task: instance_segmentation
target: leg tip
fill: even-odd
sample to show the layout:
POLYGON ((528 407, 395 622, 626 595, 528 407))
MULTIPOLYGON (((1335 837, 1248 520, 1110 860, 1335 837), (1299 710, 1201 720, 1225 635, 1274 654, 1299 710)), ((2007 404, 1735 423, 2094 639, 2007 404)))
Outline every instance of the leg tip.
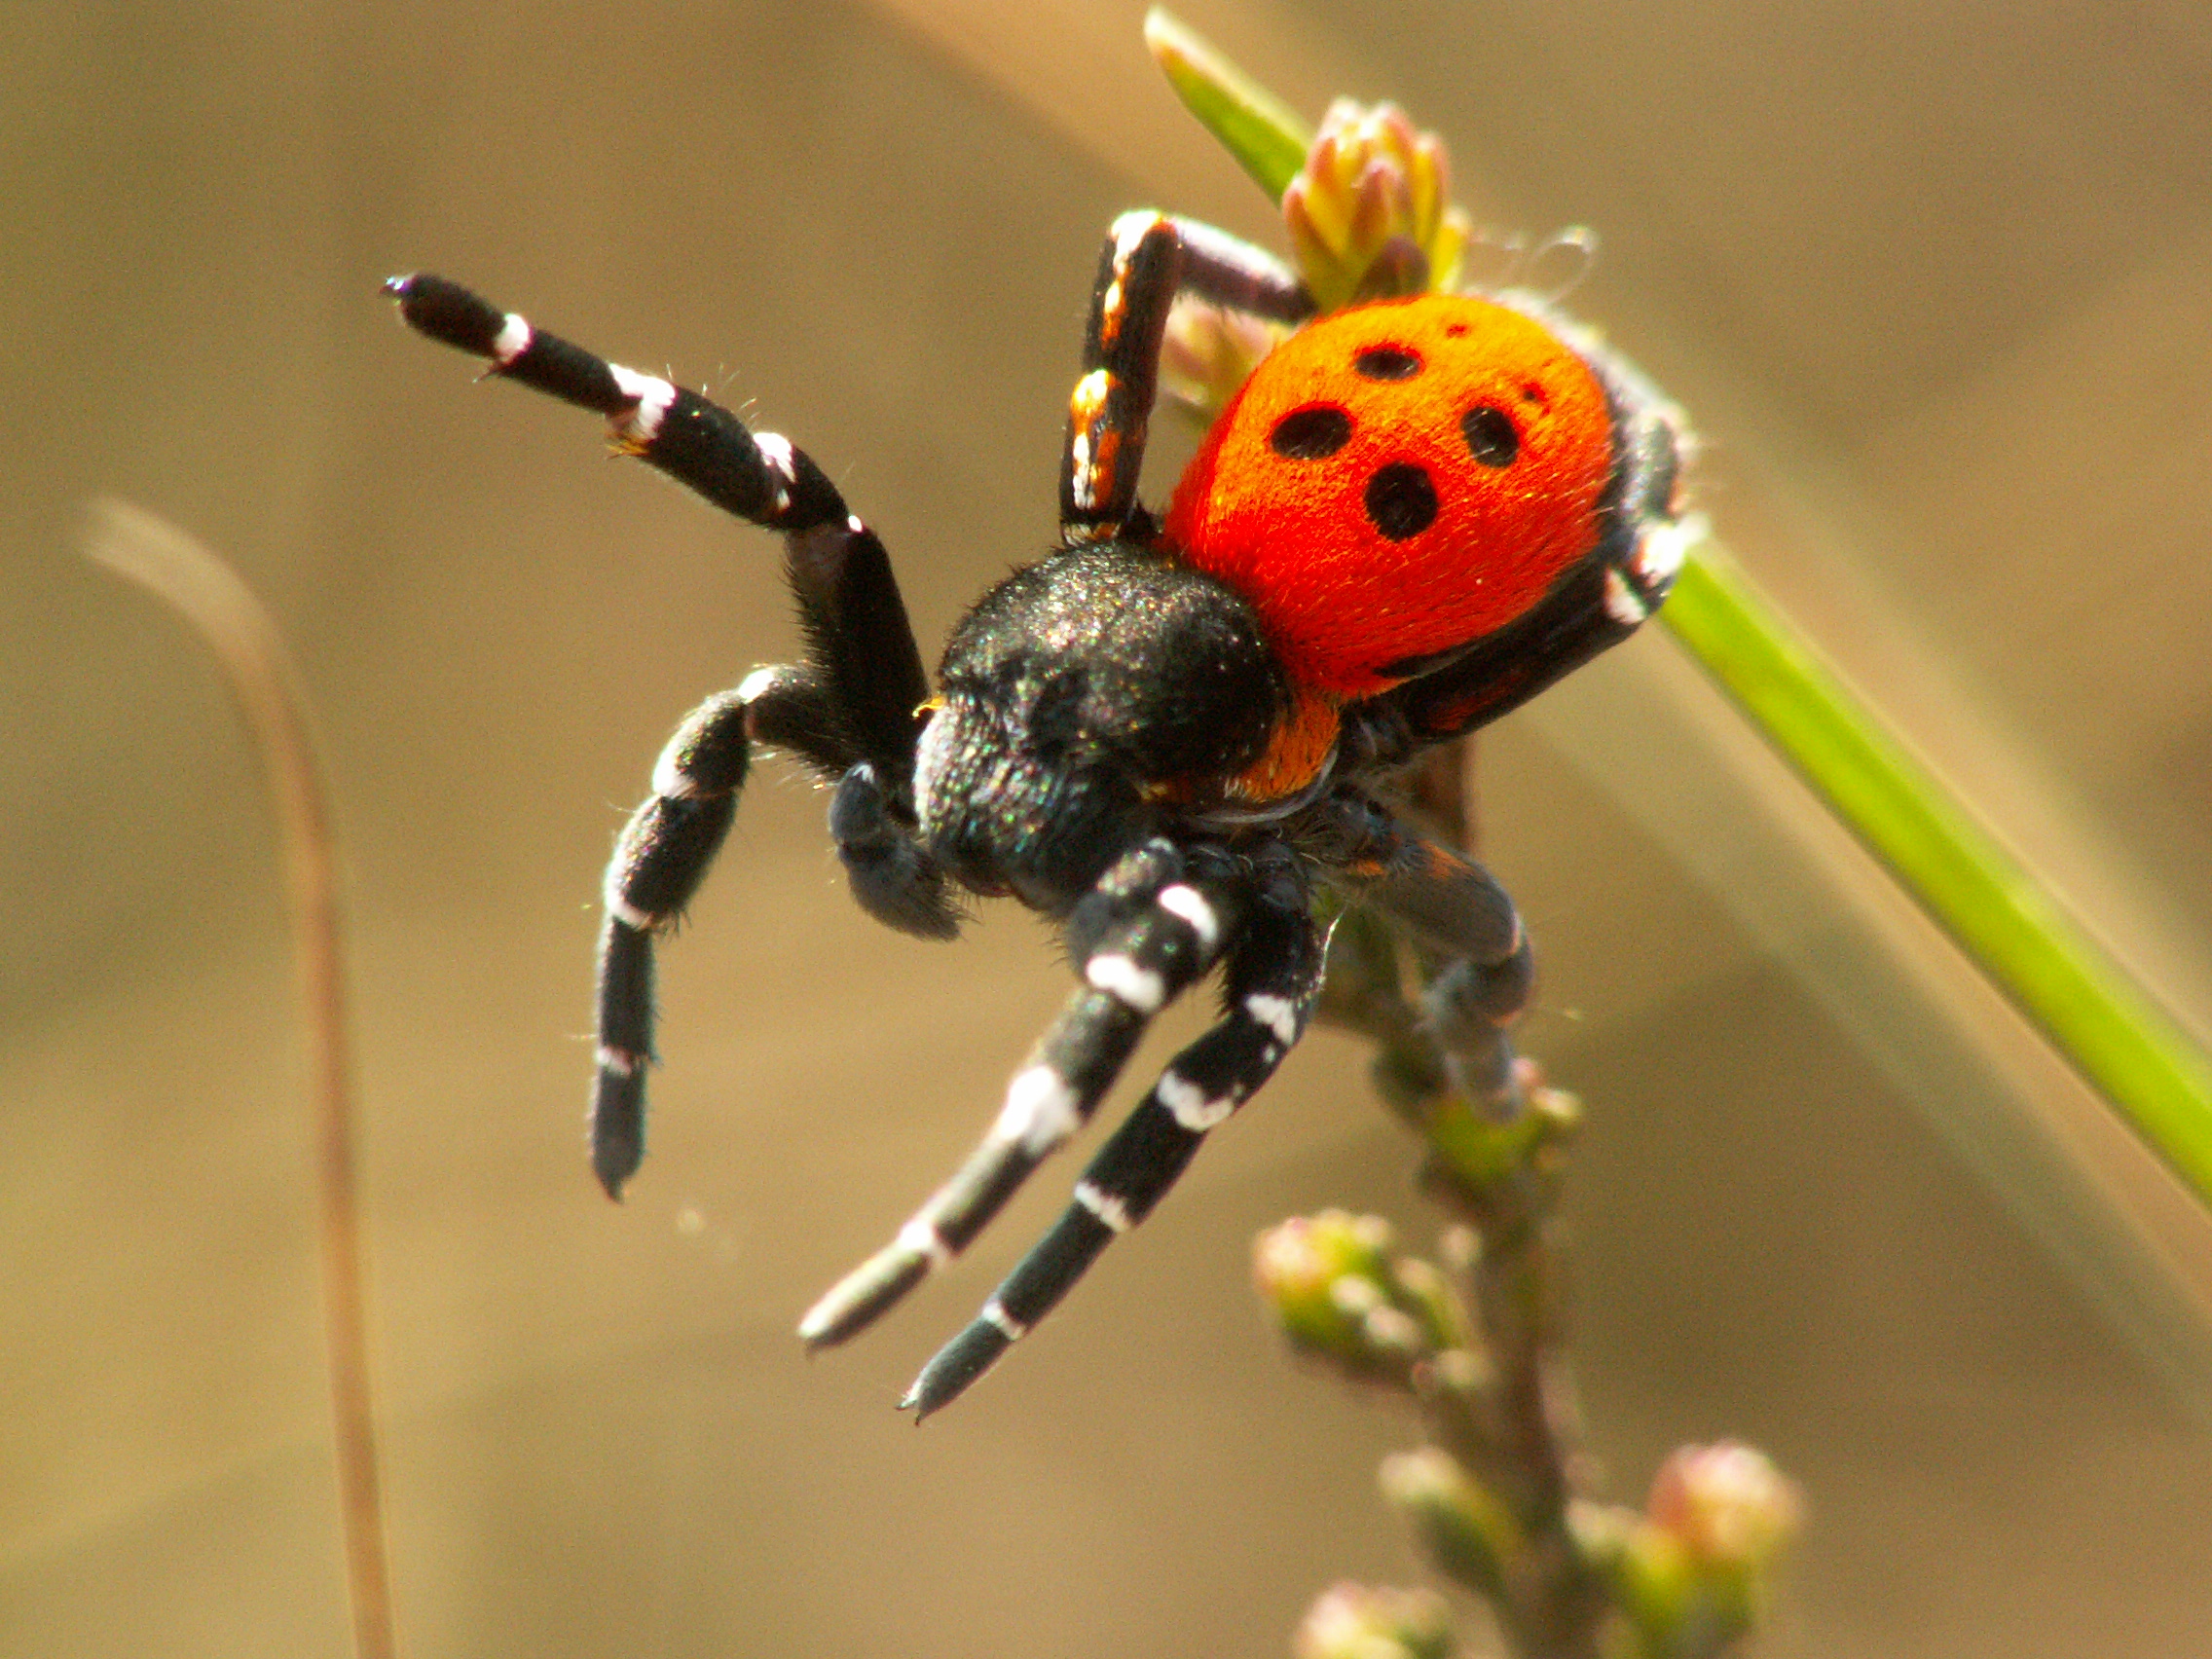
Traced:
POLYGON ((974 1322, 940 1349, 922 1371, 901 1401, 899 1409, 912 1412, 917 1423, 957 1399, 998 1362, 1013 1343, 1004 1330, 985 1319, 974 1322))
POLYGON ((396 301, 407 323, 426 336, 477 355, 491 355, 506 316, 470 290, 445 278, 422 272, 388 278, 383 290, 396 301))
POLYGON ((626 1184, 637 1172, 644 1161, 642 1137, 596 1134, 592 1150, 592 1165, 594 1174, 610 1200, 621 1201, 626 1184))
POLYGON ((594 1173, 610 1199, 620 1200, 625 1184, 636 1174, 644 1159, 645 1112, 644 1063, 637 1058, 602 1050, 600 1070, 595 1082, 591 1118, 591 1161, 594 1173))
POLYGON ((798 1335, 811 1350, 838 1345, 866 1328, 925 1278, 932 1269, 931 1259, 895 1242, 840 1280, 808 1310, 799 1323, 798 1335))

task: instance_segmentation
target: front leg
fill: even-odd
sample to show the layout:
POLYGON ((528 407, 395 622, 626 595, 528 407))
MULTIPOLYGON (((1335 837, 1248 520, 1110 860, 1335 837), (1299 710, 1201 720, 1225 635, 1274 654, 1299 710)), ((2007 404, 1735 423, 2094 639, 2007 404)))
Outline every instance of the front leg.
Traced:
POLYGON ((599 942, 596 1075, 591 1122, 593 1168, 609 1197, 616 1198, 643 1159, 646 1069, 653 1059, 653 940, 673 927, 696 892, 732 824, 754 743, 790 749, 820 771, 837 772, 857 763, 826 689, 807 668, 769 668, 753 673, 737 689, 714 696, 683 719, 654 767, 651 795, 631 817, 617 842, 604 881, 605 917, 599 942))
POLYGON ((889 780, 908 777, 930 689, 887 551, 811 458, 778 434, 751 431, 735 415, 695 391, 613 363, 496 306, 459 283, 422 273, 386 283, 407 323, 430 338, 490 360, 490 372, 607 417, 619 452, 641 459, 737 517, 784 533, 789 578, 809 644, 808 666, 828 696, 828 708, 857 758, 870 759, 889 780))
POLYGON ((606 919, 599 945, 598 1048, 592 1131, 594 1171, 615 1197, 643 1160, 646 1067, 651 1063, 653 937, 669 931, 698 888, 732 821, 753 742, 790 749, 824 775, 858 780, 839 792, 832 824, 864 905, 910 932, 948 938, 956 923, 941 874, 919 854, 913 838, 910 779, 930 688, 886 550, 812 460, 778 434, 751 431, 736 416, 694 391, 610 362, 440 276, 417 274, 386 283, 407 323, 428 337, 489 360, 489 372, 607 417, 618 451, 645 461, 734 515, 784 534, 788 574, 809 645, 804 664, 756 672, 736 690, 711 699, 685 720, 655 767, 653 793, 624 828, 605 881, 606 919))
POLYGON ((920 847, 909 825, 894 812, 868 762, 847 748, 829 692, 803 667, 756 670, 736 690, 716 695, 685 719, 656 763, 651 796, 636 810, 618 839, 605 878, 605 917, 599 944, 597 1074, 591 1119, 594 1172, 613 1198, 643 1161, 645 1070, 652 1060, 653 940, 679 921, 727 834, 755 742, 791 750, 821 772, 844 768, 830 807, 830 828, 858 901, 876 919, 919 938, 956 938, 960 918, 943 873, 920 847))
POLYGON ((1222 1018, 1177 1054, 1145 1098, 1087 1167, 1061 1219, 1000 1284, 977 1318, 931 1359, 901 1403, 922 1419, 950 1403, 1053 1309, 1113 1240, 1143 1221, 1185 1170, 1204 1139, 1270 1078, 1308 1025, 1321 985, 1325 952, 1302 869, 1287 849, 1275 844, 1258 853, 1245 884, 1241 921, 1213 907, 1195 889, 1176 896, 1176 912, 1202 933, 1235 922, 1235 935, 1222 949, 1226 966, 1222 1018))
POLYGON ((1163 334, 1174 297, 1184 288, 1228 308, 1289 323, 1310 316, 1314 304, 1294 276, 1270 254, 1211 227, 1148 210, 1117 218, 1102 252, 1084 350, 1084 373, 1071 398, 1068 434, 1059 488, 1063 542, 1070 546, 1116 539, 1132 519, 1163 334))

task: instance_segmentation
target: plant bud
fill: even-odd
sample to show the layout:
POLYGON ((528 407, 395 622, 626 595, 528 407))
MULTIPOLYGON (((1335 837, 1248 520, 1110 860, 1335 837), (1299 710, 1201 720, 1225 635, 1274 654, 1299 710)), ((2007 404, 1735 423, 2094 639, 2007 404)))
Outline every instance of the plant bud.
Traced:
POLYGON ((1448 1606, 1440 1596, 1427 1590, 1370 1587, 1346 1583, 1326 1591, 1309 1612, 1294 1638, 1293 1650, 1298 1659, 1449 1659, 1455 1647, 1448 1606))

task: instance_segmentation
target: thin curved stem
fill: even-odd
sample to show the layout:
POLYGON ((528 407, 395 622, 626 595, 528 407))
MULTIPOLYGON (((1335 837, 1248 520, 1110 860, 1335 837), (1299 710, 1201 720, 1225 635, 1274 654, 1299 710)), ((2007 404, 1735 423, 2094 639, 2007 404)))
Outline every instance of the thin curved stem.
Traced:
POLYGON ((356 1653, 360 1659, 393 1659, 396 1647, 382 1515, 369 1376, 355 1159, 352 1150, 353 1087, 347 1025, 340 903, 330 824, 294 673, 274 620, 250 590, 213 550, 155 515, 117 499, 94 502, 85 550, 94 562, 147 589, 180 614, 215 654, 246 721, 268 781, 281 843, 285 893, 299 973, 304 1024, 309 1037, 315 1119, 320 1269, 345 1549, 356 1653))

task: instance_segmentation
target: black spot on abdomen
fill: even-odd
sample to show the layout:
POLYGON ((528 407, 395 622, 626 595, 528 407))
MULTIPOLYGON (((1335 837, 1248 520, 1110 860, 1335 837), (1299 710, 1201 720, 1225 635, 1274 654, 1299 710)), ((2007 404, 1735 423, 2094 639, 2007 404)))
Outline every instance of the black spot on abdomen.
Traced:
POLYGON ((1351 422, 1346 411, 1331 405, 1309 405, 1283 417, 1271 431, 1269 443, 1275 454, 1289 460, 1316 460, 1326 458, 1344 447, 1351 435, 1351 422))
POLYGON ((1378 469, 1369 479, 1363 499, 1368 517, 1382 535, 1393 540, 1408 539, 1428 528, 1437 516, 1439 501, 1427 471, 1413 462, 1394 462, 1378 469))
POLYGON ((1394 382, 1411 378, 1420 370, 1423 362, 1418 353, 1403 348, 1385 346, 1369 348, 1358 352, 1353 361, 1353 368, 1358 375, 1372 381, 1394 382))
POLYGON ((1482 404, 1467 411, 1460 423, 1463 437, 1474 459, 1486 466, 1500 468, 1510 465, 1517 457, 1519 446, 1518 432, 1510 417, 1495 405, 1482 404))

